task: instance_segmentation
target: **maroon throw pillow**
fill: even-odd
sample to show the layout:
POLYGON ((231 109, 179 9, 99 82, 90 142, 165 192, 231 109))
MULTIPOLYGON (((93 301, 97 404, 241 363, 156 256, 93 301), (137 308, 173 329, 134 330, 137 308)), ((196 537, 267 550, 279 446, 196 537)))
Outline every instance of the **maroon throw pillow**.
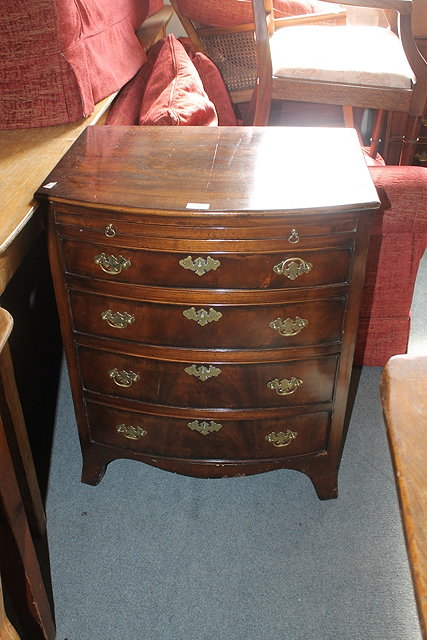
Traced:
POLYGON ((214 126, 218 124, 217 114, 213 103, 209 100, 197 71, 181 43, 176 39, 174 35, 170 33, 164 41, 159 52, 146 86, 142 102, 139 121, 139 125, 163 126, 167 125, 178 126, 198 125, 203 126, 214 126))

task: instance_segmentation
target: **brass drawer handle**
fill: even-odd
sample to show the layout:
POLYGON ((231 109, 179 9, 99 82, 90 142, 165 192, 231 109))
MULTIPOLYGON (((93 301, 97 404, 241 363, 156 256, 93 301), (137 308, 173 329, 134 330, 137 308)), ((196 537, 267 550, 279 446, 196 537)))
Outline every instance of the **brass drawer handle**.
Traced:
POLYGON ((137 440, 148 435, 147 430, 139 426, 127 425, 123 423, 116 426, 116 431, 120 434, 129 439, 133 440, 137 440))
POLYGON ((415 154, 415 158, 421 163, 427 163, 427 153, 426 149, 415 154))
POLYGON ((221 369, 213 366, 214 365, 206 366, 202 365, 198 367, 194 364, 184 369, 185 372, 190 375, 198 378, 202 381, 205 381, 210 378, 219 376, 221 373, 221 369))
POLYGON ((135 317, 127 312, 122 313, 120 312, 113 312, 109 309, 101 312, 101 318, 107 322, 111 327, 121 329, 125 328, 131 324, 135 321, 135 317))
POLYGON ((113 225, 111 224, 110 224, 105 227, 104 233, 106 237, 111 238, 116 236, 116 231, 113 225))
POLYGON ((269 322, 269 327, 275 330, 277 330, 280 335, 288 337, 297 335, 303 329, 308 325, 308 320, 296 316, 295 320, 288 317, 284 321, 279 316, 276 320, 269 322))
POLYGON ((290 258, 282 261, 273 267, 274 272, 279 275, 283 275, 287 277, 291 280, 294 280, 300 276, 308 273, 312 270, 313 266, 311 263, 307 262, 302 259, 297 257, 298 258, 290 258))
POLYGON ((200 326, 204 326, 209 323, 218 321, 222 317, 222 313, 219 312, 211 308, 207 311, 203 309, 196 311, 195 307, 191 307, 191 308, 183 311, 183 314, 187 319, 196 321, 200 326))
POLYGON ((131 266, 131 261, 121 255, 117 258, 113 255, 107 256, 104 252, 94 256, 94 262, 100 266, 103 271, 111 275, 116 275, 127 269, 131 266))
POLYGON ((296 392, 299 387, 303 384, 303 380, 297 378, 293 376, 290 380, 285 378, 281 380, 276 378, 268 382, 267 385, 268 388, 274 391, 279 395, 290 395, 296 392))
POLYGON ((216 260, 209 256, 205 259, 201 257, 196 258, 194 261, 190 255, 188 257, 179 261, 179 265, 184 268, 192 271, 199 276, 201 276, 208 272, 212 270, 216 270, 220 265, 220 261, 216 260))
POLYGON ((282 431, 277 433, 276 432, 272 432, 265 436, 265 440, 270 443, 277 447, 286 447, 297 437, 298 433, 290 430, 288 430, 285 432, 282 431))
POLYGON ((213 421, 206 422, 206 421, 199 422, 198 420, 194 420, 194 421, 187 423, 188 428, 196 431, 204 435, 219 431, 222 427, 222 425, 213 421))
POLYGON ((121 387, 130 387, 135 382, 140 381, 140 375, 132 371, 120 370, 114 368, 108 371, 109 377, 113 380, 115 384, 121 387))
POLYGON ((288 238, 288 242, 292 244, 295 244, 299 242, 300 241, 300 237, 299 234, 296 229, 292 229, 289 237, 288 238))

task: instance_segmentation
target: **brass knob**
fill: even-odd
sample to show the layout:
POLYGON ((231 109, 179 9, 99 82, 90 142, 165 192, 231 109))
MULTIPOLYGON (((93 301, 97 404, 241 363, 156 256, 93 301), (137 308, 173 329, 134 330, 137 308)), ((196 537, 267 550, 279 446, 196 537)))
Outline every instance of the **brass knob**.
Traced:
POLYGON ((107 256, 104 252, 94 256, 94 262, 99 265, 102 270, 107 273, 111 275, 115 275, 119 274, 124 270, 128 269, 131 265, 131 261, 128 259, 120 255, 119 255, 117 259, 114 255, 107 256))
POLYGON ((298 243, 300 239, 299 233, 298 233, 296 229, 292 229, 289 237, 288 238, 288 242, 294 244, 298 243))
POLYGON ((105 236, 111 238, 116 236, 116 231, 113 226, 114 225, 110 224, 106 226, 104 232, 105 236))

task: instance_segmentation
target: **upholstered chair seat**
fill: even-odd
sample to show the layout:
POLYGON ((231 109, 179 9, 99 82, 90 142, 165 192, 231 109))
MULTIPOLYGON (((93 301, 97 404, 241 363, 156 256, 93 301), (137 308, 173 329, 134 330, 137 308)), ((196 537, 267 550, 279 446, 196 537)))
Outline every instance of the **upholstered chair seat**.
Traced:
POLYGON ((360 27, 345 26, 341 27, 315 26, 306 26, 290 27, 276 31, 269 40, 272 59, 273 77, 291 78, 349 84, 410 89, 415 81, 415 76, 408 62, 399 38, 391 31, 385 28, 372 26, 360 27))

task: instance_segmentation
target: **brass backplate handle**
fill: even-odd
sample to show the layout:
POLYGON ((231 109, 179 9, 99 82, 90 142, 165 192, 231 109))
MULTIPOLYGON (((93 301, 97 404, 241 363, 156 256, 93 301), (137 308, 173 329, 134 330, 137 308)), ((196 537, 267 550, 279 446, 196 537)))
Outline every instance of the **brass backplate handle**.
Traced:
POLYGON ((291 337, 297 335, 303 329, 308 325, 308 321, 298 316, 294 320, 288 317, 284 320, 280 317, 269 323, 269 327, 275 330, 277 330, 280 335, 287 337, 291 337))
POLYGON ((265 438, 266 441, 272 444, 276 447, 286 447, 297 437, 298 433, 290 430, 288 430, 285 432, 281 431, 277 433, 276 432, 272 432, 266 435, 265 438))
POLYGON ((130 387, 135 382, 140 381, 140 375, 132 371, 120 370, 114 368, 108 371, 109 377, 113 380, 115 384, 121 387, 130 387))
POLYGON ((300 276, 308 273, 312 270, 313 266, 311 263, 307 262, 301 258, 296 257, 294 258, 289 258, 282 261, 273 267, 273 270, 276 274, 285 276, 291 280, 294 280, 300 276))
POLYGON ((268 388, 274 391, 279 395, 290 395, 296 392, 299 387, 303 384, 303 380, 293 376, 289 379, 285 378, 281 380, 276 378, 268 382, 267 385, 268 388))
POLYGON ((207 311, 203 309, 196 311, 195 307, 191 307, 191 308, 183 311, 183 314, 187 319, 196 321, 200 326, 204 326, 209 323, 218 321, 222 317, 222 313, 215 310, 216 309, 211 308, 207 311))
POLYGON ((209 256, 205 259, 203 257, 199 257, 193 260, 190 254, 188 257, 179 261, 179 265, 184 268, 192 271, 199 276, 203 276, 208 272, 212 270, 216 270, 220 265, 220 261, 217 260, 209 256))
POLYGON ((206 435, 215 432, 219 431, 222 427, 222 425, 213 421, 203 421, 199 422, 198 420, 194 420, 194 421, 187 423, 188 428, 196 431, 203 435, 206 435))
POLYGON ((147 430, 139 426, 127 425, 123 423, 116 426, 116 431, 120 434, 129 439, 134 440, 138 440, 143 437, 147 436, 148 434, 147 430))
POLYGON ((201 381, 205 381, 213 377, 218 377, 221 373, 221 369, 218 368, 212 365, 207 366, 203 365, 198 366, 194 364, 183 369, 187 374, 196 377, 201 381))
POLYGON ((104 252, 94 256, 94 262, 99 265, 102 270, 107 273, 111 275, 115 275, 119 274, 124 270, 128 269, 131 265, 131 261, 128 259, 120 255, 117 258, 113 255, 107 256, 104 252))
POLYGON ((121 329, 125 328, 131 324, 135 321, 135 316, 126 312, 123 313, 119 312, 113 312, 109 309, 101 312, 101 318, 107 322, 111 327, 121 329))

